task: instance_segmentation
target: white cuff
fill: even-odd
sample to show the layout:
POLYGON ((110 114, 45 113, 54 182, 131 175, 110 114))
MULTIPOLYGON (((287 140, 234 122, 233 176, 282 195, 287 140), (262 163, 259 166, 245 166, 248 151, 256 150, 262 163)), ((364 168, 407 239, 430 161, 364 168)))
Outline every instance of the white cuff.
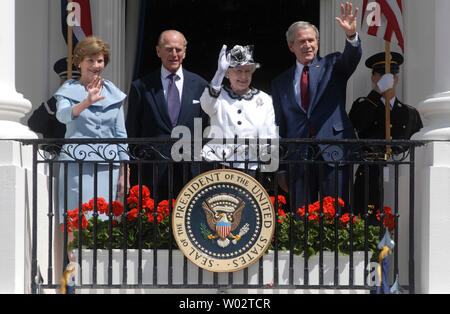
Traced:
POLYGON ((359 35, 357 32, 356 35, 354 39, 352 40, 351 40, 347 38, 347 41, 352 45, 355 47, 359 46, 358 45, 359 35))

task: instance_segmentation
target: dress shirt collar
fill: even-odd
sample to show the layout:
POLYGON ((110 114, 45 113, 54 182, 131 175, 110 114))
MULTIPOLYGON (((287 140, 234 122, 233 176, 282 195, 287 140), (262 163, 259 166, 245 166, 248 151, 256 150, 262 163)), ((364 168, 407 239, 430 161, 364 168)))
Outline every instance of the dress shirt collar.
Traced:
MULTIPOLYGON (((396 102, 396 97, 392 97, 394 98, 390 99, 390 109, 392 110, 396 102)), ((385 106, 386 104, 386 99, 383 97, 381 97, 381 101, 382 101, 385 106)))
MULTIPOLYGON (((303 70, 304 66, 305 65, 301 64, 297 59, 296 62, 296 68, 295 75, 297 79, 297 77, 299 78, 303 70)), ((310 64, 307 65, 310 66, 310 64)))
MULTIPOLYGON (((168 78, 166 77, 171 74, 170 70, 169 72, 162 64, 161 69, 161 77, 163 80, 168 78)), ((181 79, 183 78, 183 70, 181 64, 180 67, 176 72, 175 74, 181 79)))

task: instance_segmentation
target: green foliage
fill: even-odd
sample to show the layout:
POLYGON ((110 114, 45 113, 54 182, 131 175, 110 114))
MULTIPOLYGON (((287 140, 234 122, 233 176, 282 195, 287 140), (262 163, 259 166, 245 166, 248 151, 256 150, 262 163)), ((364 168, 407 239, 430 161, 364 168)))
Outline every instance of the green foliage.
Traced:
MULTIPOLYGON (((147 216, 142 214, 140 218, 138 217, 130 221, 123 217, 119 220, 114 219, 113 221, 107 220, 106 221, 98 220, 95 227, 95 219, 91 217, 88 221, 88 226, 81 231, 81 244, 83 249, 93 249, 95 244, 98 249, 124 249, 124 244, 126 240, 126 249, 137 249, 141 246, 142 249, 168 249, 170 244, 173 249, 177 247, 170 228, 169 227, 170 221, 167 215, 158 223, 148 221, 147 216), (95 242, 95 233, 98 239, 95 242)), ((74 232, 74 239, 69 245, 69 249, 78 248, 80 234, 78 228, 74 232)))
POLYGON ((321 251, 337 251, 343 254, 348 254, 352 251, 363 251, 367 248, 368 252, 374 252, 373 256, 377 255, 378 251, 377 245, 378 245, 380 238, 381 231, 379 226, 366 225, 364 220, 354 217, 352 224, 350 221, 343 223, 341 217, 337 216, 330 220, 324 218, 318 221, 293 218, 290 213, 284 214, 283 211, 283 216, 279 216, 278 222, 272 243, 270 249, 274 249, 278 246, 278 250, 289 251, 293 251, 295 255, 304 255, 308 258, 317 254, 321 251))

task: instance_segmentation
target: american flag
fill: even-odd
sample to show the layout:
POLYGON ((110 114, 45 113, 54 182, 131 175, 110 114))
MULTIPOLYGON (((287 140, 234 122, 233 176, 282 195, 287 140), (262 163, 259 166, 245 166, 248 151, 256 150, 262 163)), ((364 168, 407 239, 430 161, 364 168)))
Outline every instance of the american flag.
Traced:
MULTIPOLYGON (((72 0, 69 9, 73 10, 70 13, 69 20, 72 24, 73 40, 73 47, 75 47, 78 42, 87 37, 92 35, 92 24, 91 17, 90 0, 72 0)), ((62 31, 64 38, 67 44, 68 20, 68 15, 67 13, 69 1, 67 0, 61 0, 61 15, 62 31)))
POLYGON ((382 38, 386 41, 393 43, 397 43, 401 48, 404 54, 404 40, 403 17, 403 11, 402 0, 364 0, 363 6, 362 23, 362 30, 370 35, 382 38))

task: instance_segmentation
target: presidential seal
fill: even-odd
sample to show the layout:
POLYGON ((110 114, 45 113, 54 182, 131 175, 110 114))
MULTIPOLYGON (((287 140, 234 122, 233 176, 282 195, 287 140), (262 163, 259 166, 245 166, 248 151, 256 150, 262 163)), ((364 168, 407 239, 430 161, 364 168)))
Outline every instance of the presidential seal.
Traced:
POLYGON ((172 215, 173 233, 179 248, 189 260, 201 268, 214 272, 233 272, 248 267, 259 259, 269 247, 273 236, 275 225, 275 213, 269 196, 263 187, 253 178, 240 171, 228 169, 221 169, 204 173, 191 180, 182 190, 178 196, 172 215))

